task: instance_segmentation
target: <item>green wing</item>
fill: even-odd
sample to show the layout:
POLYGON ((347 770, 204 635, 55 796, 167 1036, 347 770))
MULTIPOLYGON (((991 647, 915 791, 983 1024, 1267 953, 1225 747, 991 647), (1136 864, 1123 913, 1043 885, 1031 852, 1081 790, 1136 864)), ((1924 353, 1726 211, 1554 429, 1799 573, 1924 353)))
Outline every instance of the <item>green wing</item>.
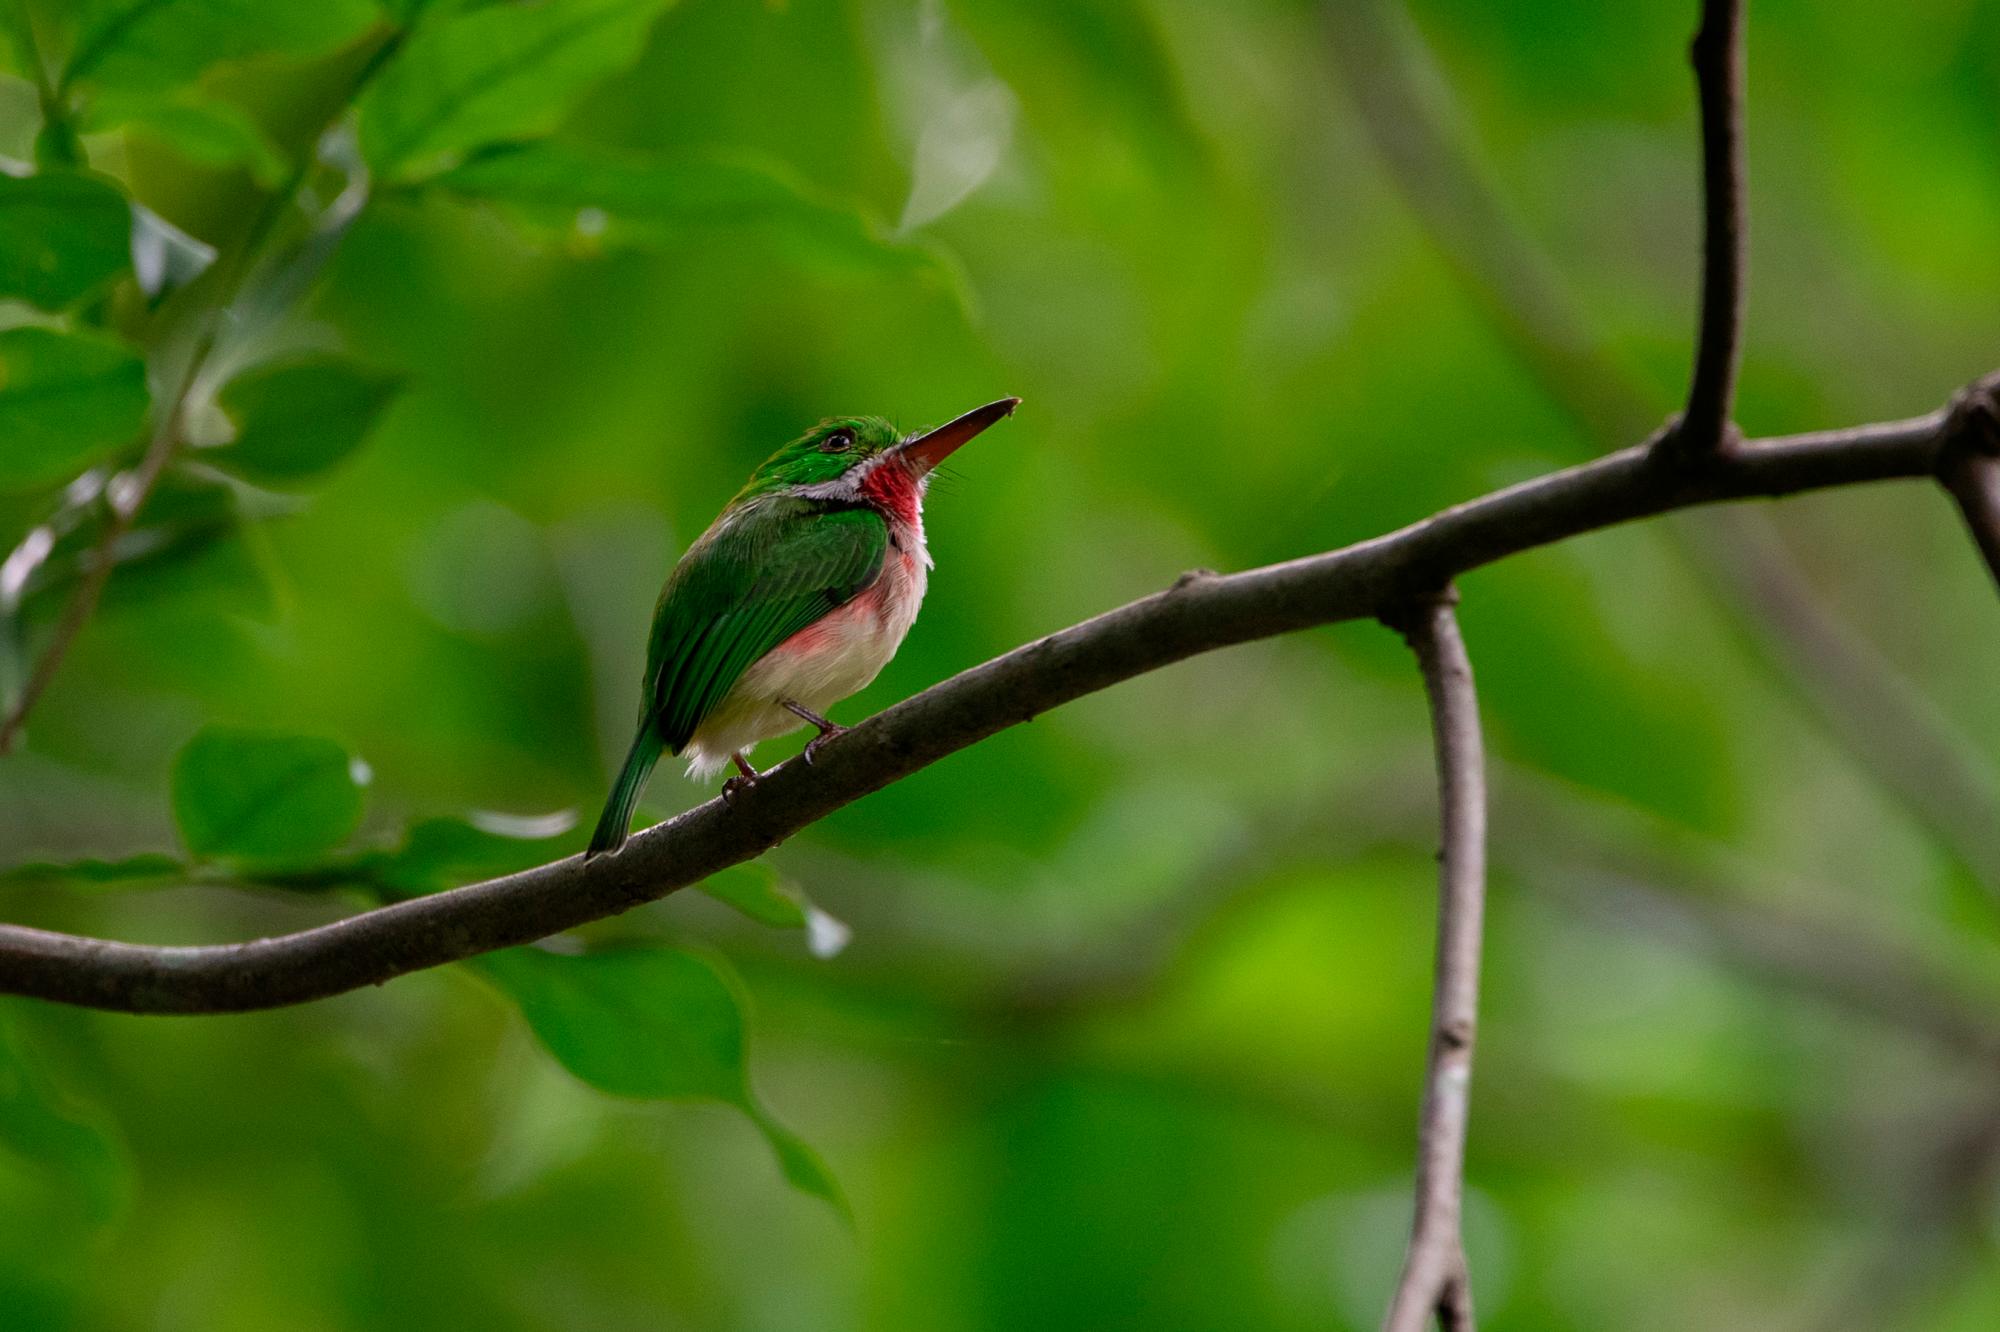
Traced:
POLYGON ((648 669, 650 719, 664 743, 676 755, 750 665, 787 638, 853 598, 873 582, 881 570, 888 542, 885 521, 873 509, 826 510, 808 501, 780 498, 762 501, 711 529, 692 547, 670 576, 655 614, 648 669))

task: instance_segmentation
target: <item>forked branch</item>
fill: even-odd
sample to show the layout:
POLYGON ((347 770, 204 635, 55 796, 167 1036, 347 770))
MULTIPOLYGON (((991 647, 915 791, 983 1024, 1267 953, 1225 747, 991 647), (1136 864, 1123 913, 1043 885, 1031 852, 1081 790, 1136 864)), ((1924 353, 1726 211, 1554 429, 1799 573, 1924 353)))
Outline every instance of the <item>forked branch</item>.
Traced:
MULTIPOLYGON (((1338 56, 1362 125, 1412 214, 1465 284, 1466 296, 1584 438, 1606 450, 1651 432, 1658 415, 1649 392, 1591 328, 1574 294, 1477 166, 1480 155, 1465 123, 1434 94, 1448 85, 1398 0, 1341 0, 1327 6, 1338 56)), ((1699 525, 1673 525, 1662 532, 1668 546, 1706 586, 1757 662, 1781 684, 1795 684, 1802 709, 1871 781, 1935 838, 1939 849, 1987 891, 2000 895, 2000 833, 1992 816, 2000 797, 1993 764, 1972 750, 1908 677, 1822 599, 1777 531, 1759 515, 1739 512, 1699 525)), ((1671 429, 1663 432, 1663 458, 1689 462, 1673 452, 1671 429)))
POLYGON ((1468 1125, 1484 908, 1487 805, 1482 737, 1471 665, 1448 594, 1385 618, 1404 635, 1418 659, 1430 708, 1438 776, 1441 838, 1438 917, 1431 1032, 1420 1118, 1415 1215, 1402 1274, 1384 1323, 1385 1332, 1423 1332, 1434 1316, 1443 1332, 1470 1332, 1474 1325, 1470 1286, 1462 1240, 1463 1166, 1468 1125))

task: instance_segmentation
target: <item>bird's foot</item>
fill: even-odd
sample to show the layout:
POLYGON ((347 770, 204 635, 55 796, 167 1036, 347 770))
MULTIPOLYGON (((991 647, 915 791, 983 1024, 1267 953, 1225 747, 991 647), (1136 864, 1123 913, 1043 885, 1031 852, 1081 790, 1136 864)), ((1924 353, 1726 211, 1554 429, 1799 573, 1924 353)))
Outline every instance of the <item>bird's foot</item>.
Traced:
POLYGON ((817 729, 818 733, 804 748, 803 757, 808 765, 813 765, 819 747, 829 740, 845 733, 849 728, 836 723, 789 698, 780 698, 779 704, 817 729))
POLYGON ((747 760, 741 752, 732 755, 732 760, 738 770, 738 775, 731 776, 723 784, 721 793, 726 804, 733 804, 736 797, 756 784, 761 775, 747 760))
POLYGON ((819 733, 805 745, 802 756, 808 765, 813 765, 816 760, 816 754, 820 747, 829 741, 847 733, 850 728, 834 723, 829 722, 819 733))

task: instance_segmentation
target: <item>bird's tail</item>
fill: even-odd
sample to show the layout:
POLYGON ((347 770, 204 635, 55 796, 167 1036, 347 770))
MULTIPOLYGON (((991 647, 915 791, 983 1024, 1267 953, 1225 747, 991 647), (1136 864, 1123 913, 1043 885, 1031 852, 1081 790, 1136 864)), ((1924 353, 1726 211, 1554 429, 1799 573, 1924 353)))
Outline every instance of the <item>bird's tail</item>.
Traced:
POLYGON ((615 780, 585 856, 587 860, 599 854, 617 850, 627 839, 633 812, 646 781, 662 752, 660 740, 650 725, 642 725, 615 780))

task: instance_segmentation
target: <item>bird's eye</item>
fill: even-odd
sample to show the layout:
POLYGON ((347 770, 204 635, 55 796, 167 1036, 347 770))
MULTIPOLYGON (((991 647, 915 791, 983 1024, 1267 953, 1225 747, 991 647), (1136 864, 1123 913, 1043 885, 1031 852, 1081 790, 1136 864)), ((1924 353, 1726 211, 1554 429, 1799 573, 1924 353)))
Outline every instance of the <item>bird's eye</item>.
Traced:
POLYGON ((855 442, 855 437, 852 431, 843 428, 832 433, 820 445, 821 451, 829 453, 845 452, 852 448, 855 442))

